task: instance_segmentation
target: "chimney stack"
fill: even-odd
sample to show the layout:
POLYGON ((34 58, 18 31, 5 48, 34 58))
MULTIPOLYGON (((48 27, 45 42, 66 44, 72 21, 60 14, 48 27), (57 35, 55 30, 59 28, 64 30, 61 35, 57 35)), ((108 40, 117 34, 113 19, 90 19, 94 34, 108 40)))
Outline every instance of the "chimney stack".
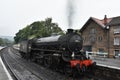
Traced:
POLYGON ((108 24, 107 23, 107 15, 105 15, 104 18, 104 25, 108 24))

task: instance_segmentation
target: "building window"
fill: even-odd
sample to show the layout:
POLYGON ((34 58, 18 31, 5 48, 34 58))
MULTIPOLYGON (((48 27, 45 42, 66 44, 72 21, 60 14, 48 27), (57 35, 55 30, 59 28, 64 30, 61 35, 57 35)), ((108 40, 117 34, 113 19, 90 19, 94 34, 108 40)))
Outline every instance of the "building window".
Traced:
POLYGON ((86 40, 86 36, 84 36, 83 39, 84 43, 86 40))
POLYGON ((99 36, 98 39, 99 42, 103 41, 102 40, 102 36, 99 36))
POLYGON ((89 39, 90 42, 94 43, 96 40, 96 36, 94 35, 95 36, 90 36, 89 39))
POLYGON ((96 29, 94 28, 93 28, 90 30, 90 34, 95 34, 96 33, 96 29))
POLYGON ((119 56, 117 55, 120 54, 120 50, 115 50, 114 53, 115 56, 119 56))
POLYGON ((83 42, 85 42, 85 37, 83 37, 83 42))
POLYGON ((114 34, 116 34, 120 33, 120 26, 116 26, 114 29, 114 34))
POLYGON ((99 48, 99 52, 103 53, 104 51, 104 49, 103 48, 99 48))
POLYGON ((115 39, 114 37, 114 45, 120 45, 120 38, 116 37, 115 39))

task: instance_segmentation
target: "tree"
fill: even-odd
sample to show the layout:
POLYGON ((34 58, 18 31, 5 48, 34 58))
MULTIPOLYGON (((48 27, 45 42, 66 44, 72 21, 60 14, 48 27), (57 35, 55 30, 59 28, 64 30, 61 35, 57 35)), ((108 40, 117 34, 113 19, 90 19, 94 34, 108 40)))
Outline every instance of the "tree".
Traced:
POLYGON ((16 32, 16 36, 14 38, 16 43, 21 42, 19 41, 27 40, 32 38, 45 37, 49 36, 53 33, 58 33, 63 34, 63 32, 61 28, 57 26, 59 25, 56 23, 52 23, 52 18, 48 18, 46 19, 44 20, 46 21, 38 21, 31 23, 33 24, 28 25, 17 33, 16 32))
POLYGON ((4 46, 12 44, 13 42, 5 38, 0 38, 0 46, 4 46))
POLYGON ((0 38, 0 46, 4 43, 2 38, 0 38))

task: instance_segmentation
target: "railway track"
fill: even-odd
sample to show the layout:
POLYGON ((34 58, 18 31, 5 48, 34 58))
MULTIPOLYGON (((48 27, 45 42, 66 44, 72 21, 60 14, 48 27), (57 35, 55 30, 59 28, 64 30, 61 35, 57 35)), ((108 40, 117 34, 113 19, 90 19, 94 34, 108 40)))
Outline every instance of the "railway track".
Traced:
POLYGON ((12 78, 13 76, 14 80, 43 80, 41 78, 35 75, 31 72, 24 67, 26 66, 21 65, 18 60, 17 60, 14 58, 9 54, 6 54, 9 52, 10 53, 8 49, 5 49, 1 56, 4 62, 8 67, 11 73, 12 73, 12 78))
POLYGON ((13 49, 14 48, 7 48, 3 50, 2 51, 2 55, 1 53, 2 58, 10 70, 11 73, 15 80, 101 80, 99 79, 98 79, 94 76, 91 75, 87 76, 80 78, 82 77, 75 78, 73 79, 72 77, 66 76, 63 74, 56 72, 53 71, 49 69, 47 69, 43 67, 42 67, 39 65, 29 61, 27 61, 21 58, 21 56, 20 56, 18 51, 13 49))
POLYGON ((9 49, 5 49, 3 53, 2 51, 3 54, 1 55, 3 60, 7 63, 8 67, 10 67, 10 69, 17 79, 18 80, 65 80, 68 78, 66 77, 65 76, 52 71, 48 69, 46 69, 34 63, 30 62, 27 61, 23 59, 18 55, 17 55, 13 52, 11 51, 14 51, 10 49, 12 48, 7 48, 9 49))

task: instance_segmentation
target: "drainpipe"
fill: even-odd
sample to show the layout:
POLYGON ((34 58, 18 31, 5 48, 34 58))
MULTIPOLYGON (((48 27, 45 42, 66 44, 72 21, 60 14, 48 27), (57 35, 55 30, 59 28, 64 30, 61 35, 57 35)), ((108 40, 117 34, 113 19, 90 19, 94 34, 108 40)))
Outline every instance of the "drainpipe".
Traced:
POLYGON ((109 45, 110 47, 109 42, 109 28, 110 28, 107 24, 107 15, 105 15, 104 18, 104 24, 106 28, 107 34, 107 42, 108 54, 108 58, 109 56, 109 45))
POLYGON ((107 42, 108 54, 108 59, 109 57, 109 26, 106 26, 107 34, 107 42))

